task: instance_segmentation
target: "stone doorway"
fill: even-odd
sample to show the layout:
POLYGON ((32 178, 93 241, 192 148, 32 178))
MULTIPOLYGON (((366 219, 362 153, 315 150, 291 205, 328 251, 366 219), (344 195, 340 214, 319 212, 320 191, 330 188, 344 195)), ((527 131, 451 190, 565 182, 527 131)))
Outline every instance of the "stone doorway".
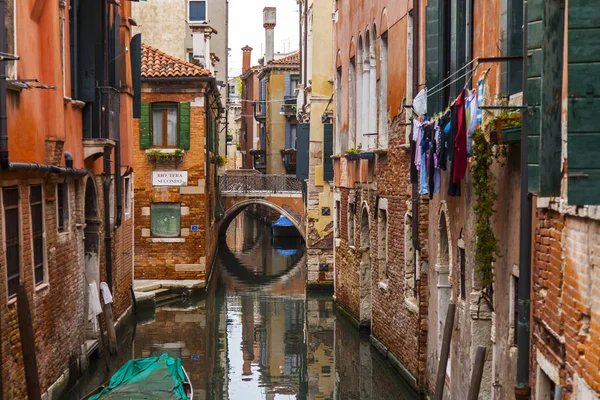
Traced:
POLYGON ((370 330, 372 311, 372 267, 370 249, 370 224, 368 208, 366 205, 362 207, 360 222, 360 250, 361 254, 360 271, 360 329, 370 330))

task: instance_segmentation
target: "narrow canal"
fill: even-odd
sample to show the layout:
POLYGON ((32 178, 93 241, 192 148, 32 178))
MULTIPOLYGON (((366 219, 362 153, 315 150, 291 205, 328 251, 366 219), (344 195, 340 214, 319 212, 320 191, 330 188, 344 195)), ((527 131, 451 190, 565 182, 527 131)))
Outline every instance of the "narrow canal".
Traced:
POLYGON ((111 374, 129 359, 157 355, 166 352, 175 357, 180 357, 194 387, 194 399, 415 399, 419 398, 370 343, 368 336, 363 336, 340 315, 335 312, 331 293, 307 293, 305 286, 304 249, 300 243, 272 243, 268 226, 246 214, 241 214, 229 227, 226 243, 221 244, 209 289, 205 295, 198 297, 179 296, 159 305, 152 311, 137 310, 136 324, 121 334, 122 343, 118 358, 110 361, 111 367, 107 373, 104 359, 92 359, 88 373, 70 392, 66 399, 79 399, 109 378, 111 374))

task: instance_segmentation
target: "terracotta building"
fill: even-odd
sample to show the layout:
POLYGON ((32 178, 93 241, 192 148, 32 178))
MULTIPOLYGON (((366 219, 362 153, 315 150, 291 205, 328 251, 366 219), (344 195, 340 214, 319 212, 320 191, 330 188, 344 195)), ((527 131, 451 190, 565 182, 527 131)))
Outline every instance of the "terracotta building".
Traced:
POLYGON ((132 303, 131 293, 133 212, 132 135, 135 87, 132 69, 139 48, 131 37, 130 2, 124 2, 119 6, 106 2, 28 2, 9 0, 1 3, 4 10, 1 26, 0 51, 19 57, 17 61, 8 56, 0 65, 7 77, 0 80, 0 116, 5 118, 0 126, 0 252, 0 319, 2 392, 5 398, 26 398, 25 363, 31 388, 51 398, 59 398, 67 383, 86 363, 86 357, 98 344, 98 331, 93 329, 93 315, 88 315, 89 283, 105 282, 112 288, 115 321, 126 315, 132 303), (38 361, 26 356, 32 348, 38 361), (17 317, 27 315, 27 302, 31 319, 17 317), (109 39, 101 40, 104 31, 109 39))
POLYGON ((309 284, 331 286, 333 282, 333 243, 334 239, 333 218, 333 161, 331 157, 333 153, 333 83, 331 79, 332 67, 332 44, 331 40, 315 43, 315 38, 332 37, 331 8, 327 2, 317 2, 309 0, 299 2, 301 9, 300 21, 302 41, 300 59, 300 81, 298 87, 297 112, 298 116, 296 154, 296 176, 307 181, 306 219, 308 268, 309 284))
POLYGON ((241 49, 243 52, 243 61, 241 78, 242 82, 241 107, 241 128, 239 141, 243 159, 242 169, 264 169, 264 155, 260 155, 259 138, 259 123, 254 117, 254 103, 259 100, 259 88, 258 73, 261 67, 260 65, 251 67, 251 61, 252 47, 246 46, 241 49))
POLYGON ((135 188, 136 203, 135 252, 135 279, 184 279, 197 280, 204 279, 207 274, 206 268, 211 262, 216 245, 215 221, 217 212, 215 188, 218 152, 217 143, 220 116, 222 111, 215 79, 208 70, 168 55, 161 51, 147 45, 142 45, 142 76, 141 117, 134 127, 134 135, 137 145, 134 151, 134 160, 137 177, 135 188))
POLYGON ((333 21, 335 94, 334 175, 335 299, 365 330, 370 330, 372 339, 413 387, 425 387, 425 362, 427 323, 427 266, 426 225, 415 231, 413 221, 427 217, 427 203, 414 207, 410 177, 409 116, 405 107, 406 99, 412 97, 420 80, 413 51, 417 19, 411 2, 365 1, 334 2, 333 21))

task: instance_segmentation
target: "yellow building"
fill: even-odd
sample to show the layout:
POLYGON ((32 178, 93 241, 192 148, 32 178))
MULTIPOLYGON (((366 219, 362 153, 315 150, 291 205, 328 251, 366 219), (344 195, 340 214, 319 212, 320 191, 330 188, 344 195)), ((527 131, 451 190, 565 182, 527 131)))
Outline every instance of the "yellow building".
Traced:
POLYGON ((302 80, 299 85, 297 102, 298 118, 303 124, 298 124, 298 143, 297 166, 298 176, 306 179, 308 192, 306 229, 307 233, 308 281, 309 285, 333 285, 333 249, 334 243, 332 182, 333 178, 333 163, 331 157, 333 153, 333 89, 332 72, 333 68, 332 37, 331 5, 329 2, 309 0, 297 0, 301 6, 300 22, 302 33, 301 48, 302 80), (320 38, 316 44, 312 38, 320 38))
POLYGON ((295 159, 297 123, 296 114, 296 89, 299 79, 299 52, 295 52, 288 55, 269 61, 261 70, 258 76, 259 82, 259 101, 255 107, 255 117, 260 122, 259 135, 260 148, 265 157, 264 170, 261 171, 268 174, 296 174, 295 159))

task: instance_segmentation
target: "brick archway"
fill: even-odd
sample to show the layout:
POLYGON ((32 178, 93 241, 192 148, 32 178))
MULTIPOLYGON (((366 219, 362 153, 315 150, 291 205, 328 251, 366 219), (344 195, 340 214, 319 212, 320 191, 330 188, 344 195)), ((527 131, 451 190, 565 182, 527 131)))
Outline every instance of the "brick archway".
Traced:
POLYGON ((225 212, 223 217, 219 224, 219 236, 224 236, 229 225, 233 220, 237 216, 246 208, 253 205, 260 205, 268 207, 278 212, 282 215, 289 219, 300 234, 304 240, 306 240, 305 233, 303 228, 293 215, 278 205, 263 199, 248 199, 235 204, 232 206, 225 212))

